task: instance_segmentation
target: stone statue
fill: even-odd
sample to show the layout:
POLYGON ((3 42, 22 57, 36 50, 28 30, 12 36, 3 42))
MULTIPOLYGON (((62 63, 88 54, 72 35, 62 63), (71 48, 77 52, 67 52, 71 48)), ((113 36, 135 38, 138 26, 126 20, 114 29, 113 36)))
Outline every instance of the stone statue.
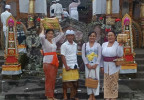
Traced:
POLYGON ((40 51, 41 47, 40 39, 38 35, 37 36, 36 31, 28 31, 27 35, 28 33, 28 35, 26 39, 27 51, 28 52, 27 55, 29 58, 29 63, 26 69, 31 70, 35 70, 39 71, 42 66, 42 56, 40 51))

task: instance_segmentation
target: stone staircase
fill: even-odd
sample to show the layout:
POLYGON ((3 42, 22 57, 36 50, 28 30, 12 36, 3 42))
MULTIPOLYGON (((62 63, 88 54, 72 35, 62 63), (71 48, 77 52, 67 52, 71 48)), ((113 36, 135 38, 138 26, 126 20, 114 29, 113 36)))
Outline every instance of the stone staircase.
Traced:
MULTIPOLYGON (((41 76, 30 76, 22 75, 20 80, 12 80, 8 79, 2 80, 1 86, 2 86, 0 90, 2 90, 2 95, 4 96, 5 100, 46 100, 46 98, 44 94, 45 93, 44 88, 44 79, 43 75, 41 76)), ((120 75, 119 84, 119 99, 117 100, 144 100, 144 86, 143 88, 144 80, 144 49, 136 49, 136 61, 138 64, 138 73, 134 74, 130 74, 120 75)), ((83 77, 79 80, 79 83, 78 96, 80 100, 87 100, 88 96, 86 92, 86 87, 85 89, 84 82, 85 84, 83 77)), ((61 77, 57 76, 57 79, 55 93, 56 98, 58 98, 61 100, 62 100, 63 97, 62 92, 62 86, 61 77)), ((103 79, 101 79, 101 89, 100 94, 97 98, 97 100, 103 100, 103 89, 102 85, 103 79)), ((3 57, 1 54, 0 59, 0 64, 1 66, 4 62, 3 57)), ((58 70, 59 74, 61 73, 61 69, 58 70)), ((103 75, 100 76, 103 77, 103 75)), ((83 75, 82 73, 81 75, 83 75)), ((68 94, 69 96, 69 93, 68 94)))

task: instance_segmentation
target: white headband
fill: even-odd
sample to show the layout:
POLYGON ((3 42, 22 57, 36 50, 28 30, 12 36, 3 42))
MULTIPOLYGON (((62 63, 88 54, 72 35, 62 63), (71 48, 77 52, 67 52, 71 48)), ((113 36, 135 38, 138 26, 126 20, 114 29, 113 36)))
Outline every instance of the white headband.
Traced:
POLYGON ((74 35, 76 33, 72 30, 67 30, 66 33, 66 35, 74 35))
POLYGON ((11 6, 9 5, 5 5, 6 10, 7 9, 11 9, 11 6))

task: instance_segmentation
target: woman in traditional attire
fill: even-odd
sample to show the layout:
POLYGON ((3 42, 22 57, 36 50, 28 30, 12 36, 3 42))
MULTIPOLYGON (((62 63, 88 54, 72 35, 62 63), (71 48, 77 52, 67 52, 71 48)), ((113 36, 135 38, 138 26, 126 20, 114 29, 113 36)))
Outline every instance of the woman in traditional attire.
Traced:
POLYGON ((102 52, 103 62, 103 66, 102 71, 104 67, 104 98, 107 100, 116 100, 116 99, 118 96, 118 84, 119 74, 120 66, 116 66, 115 62, 113 60, 117 58, 118 57, 122 57, 123 55, 123 48, 122 43, 117 43, 119 42, 115 41, 116 37, 115 33, 113 31, 109 31, 111 32, 108 32, 108 42, 106 42, 102 44, 102 52))
MULTIPOLYGON (((90 77, 94 79, 99 79, 97 80, 101 79, 99 77, 100 66, 101 54, 101 48, 100 44, 96 42, 96 38, 97 36, 96 32, 92 31, 94 32, 90 32, 88 35, 89 39, 89 42, 88 42, 84 44, 83 43, 82 50, 82 58, 84 62, 85 66, 85 74, 86 78, 90 77)), ((98 83, 98 87, 96 88, 91 88, 87 87, 87 91, 88 95, 90 95, 88 100, 96 100, 95 97, 95 96, 99 95, 100 83, 98 83)))
POLYGON ((81 3, 80 0, 78 0, 78 3, 76 3, 76 0, 72 0, 72 2, 69 6, 69 13, 71 18, 74 19, 79 20, 79 15, 77 9, 77 8, 80 4, 81 3))
POLYGON ((60 27, 60 31, 59 35, 54 38, 54 30, 52 29, 47 29, 45 33, 44 32, 44 28, 42 31, 39 36, 41 40, 43 51, 43 56, 44 54, 43 61, 43 67, 45 74, 45 96, 47 96, 48 100, 58 100, 54 98, 55 81, 56 79, 57 71, 59 64, 58 65, 58 60, 56 52, 57 47, 56 44, 62 37, 64 34, 61 28, 60 27))

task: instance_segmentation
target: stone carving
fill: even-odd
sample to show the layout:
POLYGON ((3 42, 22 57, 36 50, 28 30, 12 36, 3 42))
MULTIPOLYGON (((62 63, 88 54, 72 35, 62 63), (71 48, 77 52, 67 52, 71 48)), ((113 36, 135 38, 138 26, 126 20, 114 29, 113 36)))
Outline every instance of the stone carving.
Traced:
MULTIPOLYGON (((71 29, 75 31, 75 41, 78 45, 78 50, 81 51, 82 44, 86 41, 87 37, 86 38, 87 34, 86 36, 87 32, 87 25, 85 23, 77 21, 73 19, 67 19, 65 20, 60 23, 63 28, 64 33, 67 29, 71 29)), ((61 45, 65 40, 65 38, 62 38, 64 39, 59 42, 61 45)), ((58 47, 59 49, 59 46, 58 47)))
POLYGON ((26 69, 31 70, 35 70, 39 71, 42 65, 42 56, 40 51, 41 47, 40 38, 39 37, 36 33, 36 31, 28 31, 27 34, 28 35, 26 39, 27 51, 27 55, 29 58, 29 63, 26 69))

